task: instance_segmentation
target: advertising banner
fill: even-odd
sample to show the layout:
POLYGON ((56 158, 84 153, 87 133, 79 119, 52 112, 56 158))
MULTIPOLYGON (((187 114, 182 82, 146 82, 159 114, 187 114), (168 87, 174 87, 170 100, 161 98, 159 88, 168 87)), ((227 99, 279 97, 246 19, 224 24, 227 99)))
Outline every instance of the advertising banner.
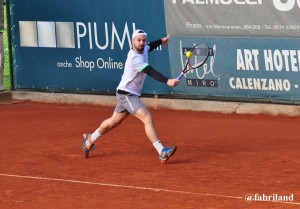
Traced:
POLYGON ((181 71, 187 59, 184 53, 184 48, 190 48, 196 43, 202 42, 207 43, 213 52, 204 65, 198 69, 193 70, 187 73, 177 88, 174 88, 174 93, 183 95, 208 97, 224 99, 229 98, 242 98, 245 100, 251 99, 272 100, 288 100, 292 101, 296 100, 300 101, 300 41, 293 39, 281 39, 259 38, 255 39, 243 38, 238 39, 234 38, 187 37, 183 36, 174 38, 170 47, 170 55, 172 74, 173 77, 177 76, 181 71))
POLYGON ((95 0, 53 0, 49 1, 31 0, 12 0, 13 26, 14 63, 17 89, 31 89, 51 91, 86 92, 114 93, 122 75, 127 54, 131 46, 131 34, 136 29, 144 29, 148 34, 148 41, 156 40, 169 34, 173 35, 168 48, 160 47, 149 54, 149 62, 156 69, 168 77, 177 77, 184 66, 186 59, 184 52, 195 44, 203 42, 208 44, 212 53, 205 64, 200 68, 190 72, 183 77, 179 86, 172 88, 163 83, 156 81, 148 76, 142 94, 164 94, 173 96, 203 98, 214 98, 222 100, 263 101, 270 101, 294 103, 300 103, 299 81, 300 65, 300 45, 299 38, 300 0, 272 0, 268 1, 254 0, 149 0, 139 4, 134 0, 99 1, 95 0))
MULTIPOLYGON (((47 1, 33 0, 12 0, 11 6, 13 13, 13 36, 15 57, 16 89, 29 89, 63 91, 102 92, 115 92, 122 75, 127 54, 131 46, 131 35, 135 29, 144 29, 148 34, 148 41, 153 41, 166 36, 163 1, 159 0, 150 0, 137 4, 135 0, 117 0, 113 1, 105 0, 100 1, 96 0, 51 0, 47 1)), ((149 54, 149 61, 153 66, 167 76, 170 75, 169 67, 168 52, 163 46, 149 54)), ((153 93, 157 91, 163 93, 169 93, 171 89, 162 84, 150 78, 145 83, 145 93, 153 93)))
POLYGON ((300 25, 299 21, 300 17, 300 0, 215 0, 165 0, 165 8, 167 28, 168 33, 175 35, 188 36, 229 36, 244 37, 248 36, 255 37, 287 37, 291 38, 300 37, 300 25))

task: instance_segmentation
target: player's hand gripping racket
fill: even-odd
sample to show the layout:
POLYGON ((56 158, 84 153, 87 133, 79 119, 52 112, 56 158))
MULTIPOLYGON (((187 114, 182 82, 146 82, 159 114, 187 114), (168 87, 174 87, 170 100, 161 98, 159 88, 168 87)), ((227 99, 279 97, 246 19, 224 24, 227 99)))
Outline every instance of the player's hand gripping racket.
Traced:
POLYGON ((185 64, 185 66, 183 70, 177 78, 179 80, 189 71, 200 67, 205 63, 209 55, 209 48, 206 43, 201 43, 199 44, 195 44, 191 50, 186 52, 186 57, 188 58, 185 64))

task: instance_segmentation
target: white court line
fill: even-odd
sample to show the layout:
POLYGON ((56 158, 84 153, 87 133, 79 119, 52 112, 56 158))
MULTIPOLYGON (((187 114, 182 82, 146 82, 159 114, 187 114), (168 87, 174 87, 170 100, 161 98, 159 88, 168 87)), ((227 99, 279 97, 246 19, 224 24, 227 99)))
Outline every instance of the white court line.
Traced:
MULTIPOLYGON (((50 178, 46 177, 28 176, 17 175, 9 174, 1 174, 0 172, 0 176, 11 177, 19 178, 32 179, 42 180, 55 181, 63 182, 76 183, 82 184, 95 185, 113 187, 123 188, 139 190, 146 190, 158 192, 164 192, 182 194, 186 194, 198 196, 208 196, 225 198, 232 199, 243 199, 246 197, 240 197, 225 195, 215 194, 205 193, 189 192, 187 191, 173 190, 158 188, 145 187, 141 187, 126 185, 115 184, 103 183, 91 182, 75 180, 64 179, 50 178)), ((287 204, 300 205, 300 202, 272 202, 275 203, 282 203, 287 204)))

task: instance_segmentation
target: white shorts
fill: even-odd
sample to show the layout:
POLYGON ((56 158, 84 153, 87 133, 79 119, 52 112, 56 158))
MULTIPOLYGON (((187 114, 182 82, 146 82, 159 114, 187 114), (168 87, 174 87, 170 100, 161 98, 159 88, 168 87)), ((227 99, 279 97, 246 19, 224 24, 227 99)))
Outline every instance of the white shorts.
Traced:
POLYGON ((115 108, 115 112, 122 112, 126 111, 132 114, 135 114, 137 111, 138 110, 146 106, 142 103, 142 102, 139 96, 134 95, 130 94, 118 94, 118 93, 116 94, 117 98, 117 104, 115 108))

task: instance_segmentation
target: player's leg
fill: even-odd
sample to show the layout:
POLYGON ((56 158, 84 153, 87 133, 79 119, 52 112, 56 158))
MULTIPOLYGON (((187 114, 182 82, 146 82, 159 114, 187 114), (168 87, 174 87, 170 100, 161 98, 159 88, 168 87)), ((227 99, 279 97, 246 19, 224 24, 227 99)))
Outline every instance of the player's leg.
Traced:
POLYGON ((94 143, 104 134, 110 130, 120 125, 122 122, 129 114, 127 111, 119 112, 114 111, 113 115, 109 118, 103 121, 100 126, 96 130, 93 134, 83 134, 83 149, 86 157, 90 156, 89 155, 89 151, 94 149, 94 143))
POLYGON ((122 121, 130 114, 126 111, 122 112, 118 112, 114 111, 113 115, 109 118, 103 121, 97 130, 100 135, 104 135, 105 133, 118 126, 122 123, 122 121))
POLYGON ((170 147, 164 147, 160 141, 157 134, 152 116, 148 109, 144 106, 140 108, 133 114, 133 115, 140 119, 144 124, 146 134, 149 139, 150 140, 157 151, 159 155, 159 157, 162 163, 166 162, 175 152, 177 148, 176 146, 170 147))
POLYGON ((141 120, 144 124, 145 131, 147 136, 152 143, 155 143, 159 141, 157 133, 154 125, 152 116, 148 109, 145 107, 141 107, 141 108, 137 110, 137 112, 133 115, 135 116, 141 120))

